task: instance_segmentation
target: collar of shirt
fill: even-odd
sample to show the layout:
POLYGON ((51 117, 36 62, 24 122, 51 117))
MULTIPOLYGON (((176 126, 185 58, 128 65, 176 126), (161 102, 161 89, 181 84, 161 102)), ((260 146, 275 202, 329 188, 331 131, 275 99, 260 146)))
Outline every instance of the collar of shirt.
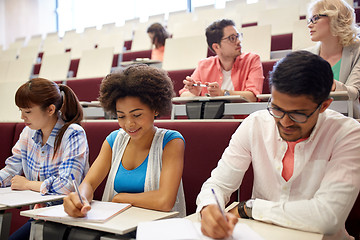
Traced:
MULTIPOLYGON (((235 70, 239 67, 240 63, 240 62, 244 57, 244 55, 246 54, 242 53, 238 56, 237 56, 232 67, 232 69, 236 69, 235 70)), ((222 72, 222 68, 220 62, 220 60, 218 56, 216 56, 216 65, 219 72, 222 72)))
MULTIPOLYGON (((61 118, 62 117, 58 117, 57 123, 55 125, 46 143, 48 145, 52 147, 54 147, 55 143, 55 139, 58 133, 61 128, 65 123, 61 118)), ((37 144, 41 144, 42 142, 42 134, 41 130, 35 130, 32 138, 35 143, 37 144)))

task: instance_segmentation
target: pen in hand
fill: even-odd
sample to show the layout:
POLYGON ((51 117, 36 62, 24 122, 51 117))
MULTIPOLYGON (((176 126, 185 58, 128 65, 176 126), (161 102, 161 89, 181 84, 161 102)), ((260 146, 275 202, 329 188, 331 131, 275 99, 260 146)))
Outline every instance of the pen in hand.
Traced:
POLYGON ((196 87, 197 86, 204 87, 208 87, 208 85, 199 83, 196 83, 192 85, 196 87))
POLYGON ((80 194, 78 186, 75 180, 75 178, 73 174, 71 174, 72 181, 75 189, 77 193, 79 198, 82 205, 84 205, 84 203, 80 194))
MULTIPOLYGON (((211 189, 215 199, 218 207, 226 222, 227 222, 227 219, 224 212, 221 207, 217 197, 213 188, 211 189)), ((233 235, 232 237, 231 232, 229 238, 227 238, 225 239, 231 240, 233 239, 233 235)))
POLYGON ((224 212, 221 207, 217 197, 213 188, 211 189, 215 199, 218 207, 225 220, 227 221, 227 219, 224 212))

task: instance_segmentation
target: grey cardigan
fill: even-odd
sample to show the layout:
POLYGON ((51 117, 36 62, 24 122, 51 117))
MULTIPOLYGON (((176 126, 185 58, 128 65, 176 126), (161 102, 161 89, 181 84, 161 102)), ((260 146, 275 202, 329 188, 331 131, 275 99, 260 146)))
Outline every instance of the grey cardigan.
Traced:
MULTIPOLYGON (((360 84, 360 41, 358 40, 349 46, 343 48, 342 57, 341 67, 340 68, 339 81, 336 81, 336 91, 347 91, 351 100, 353 100, 353 106, 354 118, 360 118, 360 106, 359 102, 360 84)), ((315 54, 319 55, 320 47, 321 44, 317 44, 316 46, 305 49, 315 54)))
MULTIPOLYGON (((163 154, 162 146, 164 135, 167 130, 166 129, 156 128, 156 132, 152 142, 149 154, 147 169, 145 180, 144 191, 150 191, 155 190, 159 188, 160 177, 162 165, 162 152, 163 154)), ((104 191, 102 201, 111 201, 113 197, 117 194, 114 189, 114 182, 115 176, 120 165, 121 160, 125 149, 131 137, 121 128, 114 142, 112 153, 112 162, 111 167, 104 191)), ((185 217, 186 213, 185 200, 182 182, 181 180, 178 190, 176 201, 172 210, 179 212, 178 217, 185 217)))

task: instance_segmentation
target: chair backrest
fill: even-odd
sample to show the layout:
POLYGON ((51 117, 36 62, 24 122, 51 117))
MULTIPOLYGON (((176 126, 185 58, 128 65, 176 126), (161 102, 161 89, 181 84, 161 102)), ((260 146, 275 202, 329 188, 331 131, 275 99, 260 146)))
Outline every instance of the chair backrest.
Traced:
POLYGON ((19 48, 24 46, 26 41, 26 37, 18 37, 20 38, 16 38, 14 42, 11 42, 8 48, 8 49, 12 49, 14 48, 19 49, 19 48))
POLYGON ((37 59, 39 54, 39 47, 36 45, 32 45, 34 46, 28 46, 20 48, 19 52, 18 59, 31 59, 33 60, 33 64, 37 63, 37 59))
POLYGON ((85 51, 83 53, 81 57, 77 73, 77 78, 87 78, 104 77, 111 72, 112 63, 113 59, 114 52, 114 48, 101 48, 97 49, 93 49, 85 51))
POLYGON ((4 61, 6 60, 1 61, 0 59, 0 82, 2 81, 6 81, 6 79, 5 79, 7 74, 9 63, 9 61, 4 61))
POLYGON ((8 70, 6 74, 5 81, 7 81, 24 82, 29 80, 31 76, 33 67, 33 60, 28 58, 29 59, 19 59, 14 61, 10 61, 9 64, 8 70))
POLYGON ((280 8, 268 9, 261 11, 258 17, 258 24, 259 26, 268 25, 270 24, 272 26, 271 30, 271 34, 274 35, 284 34, 293 32, 293 22, 294 22, 300 19, 299 12, 299 7, 282 7, 280 8))
POLYGON ((90 102, 93 101, 97 101, 99 96, 100 85, 103 78, 101 77, 102 78, 97 78, 81 79, 71 80, 67 81, 67 85, 72 89, 80 101, 90 102))
POLYGON ((114 22, 112 23, 103 24, 101 30, 104 32, 102 33, 107 33, 111 32, 116 25, 116 23, 114 22))
POLYGON ((18 54, 18 48, 10 48, 6 50, 5 50, 0 53, 0 61, 12 61, 16 59, 18 54))
POLYGON ((49 55, 55 55, 64 53, 66 49, 65 44, 64 42, 54 41, 52 42, 44 42, 42 49, 43 53, 49 55))
POLYGON ((149 16, 147 23, 148 27, 149 26, 154 23, 161 23, 163 26, 165 23, 165 14, 157 14, 159 15, 155 15, 149 16))
POLYGON ((114 54, 118 54, 123 53, 124 49, 124 34, 119 32, 109 32, 111 33, 103 34, 100 38, 98 44, 98 48, 107 48, 111 47, 114 48, 114 54))
POLYGON ((270 25, 267 25, 263 26, 257 26, 242 28, 243 36, 242 47, 242 51, 245 52, 253 52, 259 55, 261 60, 262 61, 266 61, 270 60, 271 46, 271 27, 270 25))
POLYGON ((15 129, 16 123, 8 123, 0 122, 0 130, 2 137, 1 135, 0 142, 0 169, 4 168, 5 166, 5 161, 10 155, 11 157, 11 150, 13 146, 13 142, 15 129))
MULTIPOLYGON (((260 13, 261 11, 266 9, 266 4, 265 0, 259 0, 258 2, 249 4, 245 2, 240 3, 235 6, 237 7, 232 10, 232 11, 236 11, 236 14, 240 15, 242 24, 245 24, 254 23, 258 22, 260 13)), ((232 13, 231 16, 234 16, 234 13, 232 13)), ((231 13, 231 10, 227 10, 228 12, 230 11, 231 13)))
MULTIPOLYGON (((217 20, 220 20, 225 18, 229 18, 233 20, 235 20, 229 17, 225 14, 225 9, 219 9, 212 7, 211 9, 210 7, 202 10, 195 10, 195 16, 194 18, 204 26, 203 32, 205 33, 205 31, 206 27, 210 25, 212 23, 217 20)), ((209 5, 212 6, 214 5, 209 5)))
POLYGON ((17 90, 25 81, 21 82, 17 81, 7 81, 5 82, 0 82, 0 94, 1 98, 0 105, 0 110, 3 114, 0 114, 0 122, 17 122, 21 121, 19 109, 16 105, 15 102, 15 94, 17 90))
POLYGON ((81 36, 71 47, 71 58, 73 59, 77 59, 81 58, 84 51, 91 50, 95 49, 95 45, 92 39, 81 36))
POLYGON ((207 26, 206 25, 204 21, 200 20, 192 20, 194 21, 189 21, 174 23, 173 25, 172 34, 172 38, 182 38, 196 36, 205 36, 205 30, 207 26))
POLYGON ((197 67, 198 62, 202 59, 206 58, 207 54, 207 49, 208 49, 206 41, 205 36, 194 36, 194 37, 167 39, 165 44, 164 57, 162 68, 168 71, 172 70, 193 69, 197 67))
POLYGON ((41 51, 44 51, 44 48, 50 48, 46 45, 52 45, 60 42, 60 38, 59 37, 58 32, 50 32, 52 33, 48 33, 43 41, 43 42, 42 46, 41 51))
POLYGON ((89 28, 85 28, 83 33, 82 36, 84 38, 93 43, 94 46, 98 44, 100 40, 102 33, 102 31, 97 29, 96 27, 87 27, 89 28))
POLYGON ((111 31, 111 33, 118 34, 123 34, 124 41, 132 40, 133 38, 133 25, 131 24, 127 24, 129 25, 118 26, 120 27, 114 27, 111 31))
POLYGON ((170 12, 168 17, 167 24, 167 29, 171 35, 173 33, 175 25, 179 23, 193 22, 194 15, 193 14, 186 11, 187 10, 181 10, 183 11, 171 12, 170 12))
POLYGON ((43 39, 41 34, 37 34, 39 35, 33 35, 30 39, 27 44, 27 46, 36 46, 39 50, 42 45, 43 39))
POLYGON ((299 21, 295 21, 293 25, 294 30, 293 32, 292 49, 293 51, 303 49, 316 45, 317 43, 312 41, 310 38, 309 30, 307 26, 307 20, 297 20, 299 21))
POLYGON ((63 44, 64 42, 65 48, 66 49, 72 49, 73 45, 79 41, 81 41, 80 40, 82 36, 81 34, 76 32, 76 30, 68 30, 70 31, 66 31, 63 38, 62 39, 63 44))
POLYGON ((146 31, 146 28, 144 31, 143 27, 140 28, 134 31, 134 35, 131 47, 131 51, 136 51, 149 50, 153 47, 152 46, 151 40, 146 31))
POLYGON ((39 74, 39 77, 48 79, 53 81, 64 80, 68 77, 67 76, 69 69, 71 59, 71 55, 70 52, 63 53, 59 54, 50 55, 46 52, 43 56, 42 62, 39 74))
POLYGON ((184 86, 183 81, 187 76, 191 76, 195 69, 188 69, 184 70, 180 70, 172 71, 168 71, 168 74, 172 81, 173 81, 174 89, 176 96, 179 96, 179 92, 184 86))

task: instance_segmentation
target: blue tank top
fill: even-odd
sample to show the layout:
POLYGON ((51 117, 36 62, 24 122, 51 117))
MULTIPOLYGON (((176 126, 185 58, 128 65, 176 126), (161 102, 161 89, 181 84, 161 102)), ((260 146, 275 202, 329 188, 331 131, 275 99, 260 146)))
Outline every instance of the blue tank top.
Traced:
MULTIPOLYGON (((122 192, 131 193, 139 193, 144 191, 145 178, 147 169, 148 161, 148 155, 141 165, 134 169, 128 170, 124 168, 121 162, 118 170, 115 177, 114 184, 114 190, 118 193, 122 192)), ((174 139, 179 138, 185 142, 184 138, 179 132, 171 130, 167 130, 164 136, 162 148, 164 148, 168 142, 174 139)), ((110 133, 106 139, 111 147, 112 148, 117 135, 119 130, 116 130, 110 133)))

